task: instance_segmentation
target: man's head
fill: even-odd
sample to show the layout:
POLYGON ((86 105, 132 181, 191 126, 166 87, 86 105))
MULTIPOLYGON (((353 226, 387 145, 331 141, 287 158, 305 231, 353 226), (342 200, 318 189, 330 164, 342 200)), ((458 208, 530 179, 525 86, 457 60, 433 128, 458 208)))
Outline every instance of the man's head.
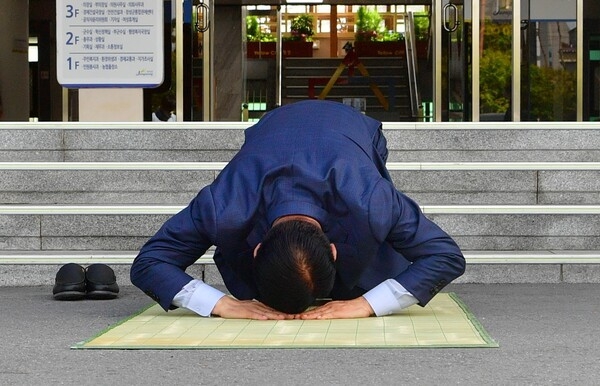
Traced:
POLYGON ((254 263, 254 278, 259 294, 258 300, 271 307, 280 311, 293 314, 302 312, 318 298, 327 297, 332 289, 335 278, 335 249, 320 228, 308 222, 299 220, 291 220, 278 223, 271 228, 262 243, 257 248, 254 263))
POLYGON ((175 97, 171 94, 165 94, 161 100, 160 108, 166 113, 170 113, 174 111, 176 107, 176 102, 175 97))

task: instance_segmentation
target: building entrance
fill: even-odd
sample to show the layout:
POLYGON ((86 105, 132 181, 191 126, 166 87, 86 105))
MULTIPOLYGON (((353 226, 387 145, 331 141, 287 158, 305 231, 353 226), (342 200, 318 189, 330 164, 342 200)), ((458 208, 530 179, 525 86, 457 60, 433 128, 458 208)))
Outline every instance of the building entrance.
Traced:
MULTIPOLYGON (((181 2, 165 1, 166 82, 159 89, 147 90, 144 97, 148 121, 161 95, 168 92, 177 96, 178 121, 225 120, 256 120, 265 112, 280 105, 320 96, 346 55, 345 47, 351 44, 368 73, 344 71, 331 86, 326 98, 348 103, 383 121, 585 121, 598 119, 598 44, 600 33, 600 6, 595 0, 509 0, 375 1, 370 4, 340 4, 325 0, 321 3, 254 4, 247 0, 185 0, 181 2), (374 86, 385 98, 373 92, 374 86)), ((56 64, 53 58, 55 36, 52 27, 52 2, 30 0, 30 45, 34 43, 37 61, 31 61, 29 79, 24 79, 22 90, 29 90, 29 116, 42 120, 77 120, 77 90, 70 90, 67 98, 55 81, 56 64)), ((9 75, 23 66, 8 66, 8 62, 3 67, 2 94, 6 119, 14 110, 14 94, 6 92, 8 85, 19 77, 9 75)))
POLYGON ((244 63, 243 119, 256 120, 265 112, 277 106, 308 98, 317 98, 334 100, 355 106, 366 114, 385 121, 412 121, 428 119, 424 107, 432 104, 431 80, 430 31, 431 7, 423 2, 410 4, 387 4, 355 5, 313 4, 245 6, 243 10, 246 33, 244 63))

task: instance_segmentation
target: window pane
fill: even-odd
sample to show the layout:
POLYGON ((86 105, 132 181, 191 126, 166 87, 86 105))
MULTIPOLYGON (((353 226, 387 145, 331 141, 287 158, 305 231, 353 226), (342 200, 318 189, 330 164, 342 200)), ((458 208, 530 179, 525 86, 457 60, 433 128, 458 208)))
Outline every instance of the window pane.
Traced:
POLYGON ((510 105, 512 74, 512 7, 496 7, 495 2, 481 1, 480 5, 486 7, 481 9, 480 34, 480 115, 481 121, 497 121, 510 120, 510 105))

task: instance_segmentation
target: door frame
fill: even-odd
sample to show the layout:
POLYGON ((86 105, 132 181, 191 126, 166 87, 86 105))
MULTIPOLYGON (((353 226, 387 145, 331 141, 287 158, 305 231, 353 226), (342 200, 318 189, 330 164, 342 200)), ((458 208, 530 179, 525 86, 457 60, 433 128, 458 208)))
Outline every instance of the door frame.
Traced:
MULTIPOLYGON (((526 0, 512 0, 513 5, 512 14, 512 89, 511 93, 512 101, 512 122, 520 122, 521 112, 521 41, 522 5, 526 0)), ((480 34, 475 32, 480 30, 481 6, 481 0, 464 0, 465 8, 470 1, 472 22, 471 51, 471 106, 472 122, 480 122, 480 34)), ((442 1, 432 0, 432 6, 433 10, 432 15, 434 47, 433 51, 434 69, 433 89, 434 101, 434 122, 442 122, 443 115, 442 94, 442 74, 443 70, 442 55, 442 40, 443 6, 442 1)), ((584 61, 583 0, 576 0, 577 48, 577 65, 576 69, 577 85, 576 93, 577 101, 576 121, 583 122, 583 77, 584 61)))

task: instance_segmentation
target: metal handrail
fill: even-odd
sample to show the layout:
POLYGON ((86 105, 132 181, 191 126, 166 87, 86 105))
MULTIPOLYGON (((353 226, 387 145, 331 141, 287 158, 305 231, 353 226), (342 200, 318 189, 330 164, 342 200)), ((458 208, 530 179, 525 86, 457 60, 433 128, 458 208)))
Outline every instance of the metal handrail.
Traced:
POLYGON ((412 116, 418 119, 421 118, 421 100, 418 85, 418 71, 416 43, 416 36, 414 24, 414 15, 411 11, 404 15, 406 30, 405 36, 406 56, 408 72, 411 109, 412 116))

